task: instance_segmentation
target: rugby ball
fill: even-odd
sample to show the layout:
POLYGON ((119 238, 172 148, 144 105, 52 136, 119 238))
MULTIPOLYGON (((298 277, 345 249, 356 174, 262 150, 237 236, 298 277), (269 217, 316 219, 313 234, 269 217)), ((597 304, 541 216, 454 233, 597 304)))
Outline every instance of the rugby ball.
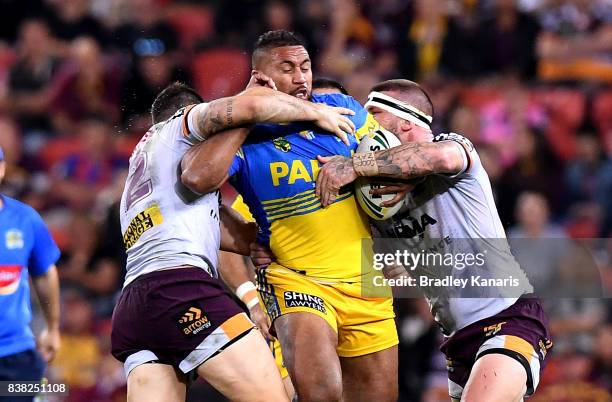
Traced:
MULTIPOLYGON (((367 214, 371 218, 377 220, 384 220, 390 218, 400 210, 403 204, 403 201, 391 207, 384 207, 380 205, 383 201, 391 200, 394 196, 393 194, 376 196, 369 193, 371 189, 381 187, 375 180, 367 177, 359 177, 355 182, 355 196, 360 206, 367 214)), ((392 133, 382 128, 378 128, 362 138, 356 152, 361 153, 376 151, 392 148, 401 145, 400 140, 392 133)))

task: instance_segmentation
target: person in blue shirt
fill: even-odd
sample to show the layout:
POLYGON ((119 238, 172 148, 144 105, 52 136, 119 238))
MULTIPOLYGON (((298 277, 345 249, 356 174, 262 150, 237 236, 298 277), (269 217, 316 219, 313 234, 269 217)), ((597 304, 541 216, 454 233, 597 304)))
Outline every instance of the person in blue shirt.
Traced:
MULTIPOLYGON (((42 379, 46 363, 52 360, 60 345, 59 323, 60 319, 59 282, 55 264, 61 254, 39 214, 32 208, 18 201, 4 195, 0 191, 0 381, 38 381, 42 379), (30 295, 29 275, 46 319, 46 327, 36 340, 29 326, 32 315, 30 295)), ((7 165, 0 147, 0 184, 4 176, 7 165)), ((0 402, 32 400, 32 397, 12 397, 4 398, 0 396, 0 402)))

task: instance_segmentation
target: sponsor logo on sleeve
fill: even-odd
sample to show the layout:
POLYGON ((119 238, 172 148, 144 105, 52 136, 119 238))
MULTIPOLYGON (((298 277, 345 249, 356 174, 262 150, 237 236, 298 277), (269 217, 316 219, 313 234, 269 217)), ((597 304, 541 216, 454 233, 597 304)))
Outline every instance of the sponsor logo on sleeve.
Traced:
POLYGON ((284 291, 284 298, 286 308, 301 307, 305 307, 319 311, 322 313, 326 313, 325 305, 323 299, 317 296, 297 292, 293 291, 284 291))

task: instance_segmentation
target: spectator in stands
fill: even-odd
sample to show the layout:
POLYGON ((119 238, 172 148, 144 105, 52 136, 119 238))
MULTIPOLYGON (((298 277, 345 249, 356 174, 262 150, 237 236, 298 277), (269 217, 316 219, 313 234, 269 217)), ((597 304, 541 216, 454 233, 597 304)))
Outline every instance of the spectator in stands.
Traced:
POLYGON ((164 53, 176 50, 178 43, 177 35, 171 26, 161 19, 162 10, 157 2, 152 0, 132 0, 126 4, 125 17, 124 23, 117 28, 113 35, 115 42, 119 49, 129 54, 133 54, 140 55, 144 53, 164 53))
POLYGON ((55 127, 59 131, 63 133, 70 133, 75 129, 78 121, 84 116, 91 114, 97 114, 105 116, 113 122, 117 121, 119 109, 119 87, 121 80, 121 70, 105 59, 97 42, 91 38, 81 37, 72 42, 71 47, 70 58, 55 78, 51 95, 49 100, 55 127))
POLYGON ((549 80, 592 80, 612 83, 612 60, 609 55, 612 50, 612 6, 604 1, 576 0, 557 1, 557 6, 548 8, 542 13, 541 20, 544 31, 538 39, 537 46, 538 56, 540 57, 539 74, 542 79, 549 80))
MULTIPOLYGON (((366 69, 371 74, 375 74, 365 62, 370 59, 370 47, 373 43, 374 28, 368 19, 363 16, 360 7, 352 0, 335 0, 333 4, 334 10, 330 17, 330 28, 328 39, 325 43, 318 61, 319 68, 318 72, 325 75, 346 77, 347 87, 351 87, 347 81, 351 79, 350 74, 366 69)), ((350 88, 349 92, 353 93, 350 88)))
POLYGON ((598 184, 597 175, 602 166, 603 158, 603 154, 599 139, 595 134, 584 132, 579 134, 577 139, 576 156, 567 166, 565 178, 569 200, 572 204, 579 203, 591 203, 594 201, 596 189, 598 184))
POLYGON ((140 47, 136 43, 133 49, 135 57, 134 66, 122 87, 121 94, 121 102, 122 106, 121 115, 122 124, 127 130, 140 136, 151 126, 150 107, 157 94, 171 82, 178 81, 186 83, 190 82, 190 77, 186 70, 176 64, 176 60, 166 51, 164 46, 158 48, 152 45, 140 47))
POLYGON ((481 126, 480 117, 476 110, 468 106, 460 106, 451 111, 449 130, 452 132, 459 133, 469 139, 473 144, 478 145, 484 142, 481 137, 481 126))
POLYGON ((79 210, 89 210, 93 205, 99 191, 111 183, 115 174, 126 168, 127 162, 124 158, 116 154, 113 148, 112 126, 102 117, 95 115, 91 115, 79 123, 78 135, 76 140, 81 142, 81 147, 79 151, 69 154, 54 167, 53 181, 52 186, 53 191, 51 196, 59 201, 66 202, 72 208, 79 210))
POLYGON ((483 73, 483 57, 482 50, 484 39, 481 35, 480 15, 478 13, 476 2, 460 1, 457 6, 459 9, 458 15, 450 19, 448 23, 448 31, 444 38, 440 64, 440 68, 443 73, 454 77, 471 79, 477 77, 483 73))
POLYGON ((429 75, 436 74, 438 71, 444 40, 448 27, 445 7, 439 3, 426 0, 416 0, 414 3, 414 18, 410 26, 408 36, 414 48, 414 54, 409 58, 415 68, 415 75, 420 81, 429 75))
POLYGON ((3 193, 14 198, 21 196, 28 184, 29 176, 26 170, 22 168, 21 162, 22 148, 21 134, 19 128, 14 120, 9 117, 4 116, 0 116, 0 149, 5 149, 5 174, 2 183, 3 193))
POLYGON ((63 288, 70 288, 75 289, 91 300, 97 314, 109 317, 114 306, 113 295, 121 288, 120 268, 117 261, 113 260, 112 256, 106 255, 101 245, 100 228, 92 218, 82 214, 76 214, 71 220, 67 230, 70 242, 58 264, 61 279, 63 288))
POLYGON ((567 235, 561 226, 553 224, 550 220, 548 202, 542 194, 531 192, 524 192, 518 197, 516 208, 517 225, 513 226, 508 232, 508 237, 514 255, 521 266, 526 272, 538 296, 558 296, 551 287, 552 284, 558 284, 563 260, 567 257, 567 250, 570 245, 567 239, 567 235))
POLYGON ((54 51, 54 40, 51 36, 47 24, 41 19, 26 20, 21 26, 17 43, 18 59, 11 69, 9 81, 8 105, 19 118, 19 123, 23 131, 41 131, 49 133, 50 126, 44 105, 40 101, 39 93, 47 87, 57 70, 59 63, 54 51))
MULTIPOLYGON (((314 41, 312 33, 320 27, 305 25, 303 20, 299 18, 299 14, 296 14, 295 8, 292 2, 288 2, 280 0, 267 0, 264 5, 261 18, 263 22, 259 32, 274 30, 286 30, 294 32, 299 32, 306 44, 309 50, 314 50, 314 41)), ((255 43, 256 37, 254 37, 251 43, 255 43)))
POLYGON ((498 188, 500 216, 504 225, 512 224, 516 221, 513 216, 518 195, 525 191, 534 191, 543 194, 550 204, 553 216, 560 214, 564 206, 563 201, 564 191, 562 178, 559 174, 562 167, 552 153, 545 137, 531 129, 526 128, 515 133, 514 144, 518 159, 515 163, 507 168, 500 180, 498 188))
POLYGON ((30 0, 26 2, 22 0, 4 0, 2 3, 2 11, 0 14, 0 40, 10 44, 14 44, 18 37, 21 26, 26 20, 39 17, 43 17, 49 14, 49 9, 44 0, 30 0))
POLYGON ((55 381, 68 383, 70 390, 70 394, 78 393, 95 385, 97 378, 97 366, 101 357, 98 343, 93 331, 95 315, 92 306, 84 296, 75 291, 64 291, 63 301, 62 332, 63 343, 51 368, 52 375, 55 381))
POLYGON ((602 237, 608 237, 612 236, 612 134, 608 132, 605 145, 607 157, 597 174, 597 187, 595 197, 602 213, 599 234, 602 237))
POLYGON ((48 16, 51 27, 54 35, 64 42, 69 43, 78 38, 85 36, 94 38, 101 45, 106 46, 109 42, 109 35, 102 23, 95 18, 91 13, 91 0, 71 0, 69 1, 56 1, 48 2, 55 8, 55 13, 48 16))
POLYGON ((529 15, 519 11, 516 0, 496 0, 493 19, 482 21, 479 31, 482 46, 480 50, 485 72, 493 73, 512 74, 528 79, 534 77, 536 63, 534 45, 539 29, 537 22, 529 15))

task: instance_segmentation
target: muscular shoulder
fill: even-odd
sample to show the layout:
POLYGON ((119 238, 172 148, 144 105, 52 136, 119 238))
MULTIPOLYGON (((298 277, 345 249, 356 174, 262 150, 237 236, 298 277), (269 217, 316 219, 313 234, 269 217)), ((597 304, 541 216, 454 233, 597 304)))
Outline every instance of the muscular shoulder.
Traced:
POLYGON ((481 170, 481 164, 480 159, 472 142, 464 136, 456 133, 450 132, 452 133, 442 133, 435 136, 433 142, 452 141, 460 145, 465 153, 466 162, 463 170, 458 174, 451 177, 458 177, 466 173, 471 173, 473 174, 481 170))

